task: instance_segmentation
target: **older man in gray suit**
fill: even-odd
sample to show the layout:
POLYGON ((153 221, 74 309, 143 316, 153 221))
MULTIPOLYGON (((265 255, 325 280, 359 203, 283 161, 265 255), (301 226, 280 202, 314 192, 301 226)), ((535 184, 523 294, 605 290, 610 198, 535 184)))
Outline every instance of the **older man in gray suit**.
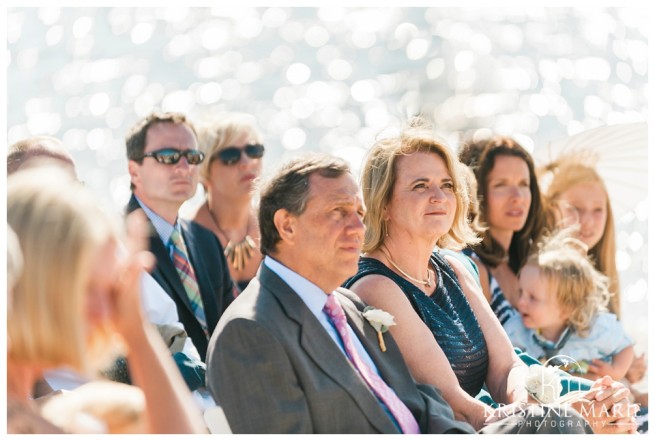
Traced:
MULTIPOLYGON (((435 388, 414 382, 392 337, 385 333, 386 352, 382 348, 375 330, 362 314, 365 305, 351 292, 338 286, 356 272, 364 233, 363 217, 364 209, 359 189, 345 162, 331 156, 315 155, 290 162, 278 171, 262 189, 259 216, 262 253, 266 256, 257 277, 223 314, 209 343, 207 359, 207 385, 214 398, 222 406, 233 433, 474 433, 472 426, 454 419, 452 410, 435 388)), ((589 431, 583 420, 576 419, 580 431, 589 431)))

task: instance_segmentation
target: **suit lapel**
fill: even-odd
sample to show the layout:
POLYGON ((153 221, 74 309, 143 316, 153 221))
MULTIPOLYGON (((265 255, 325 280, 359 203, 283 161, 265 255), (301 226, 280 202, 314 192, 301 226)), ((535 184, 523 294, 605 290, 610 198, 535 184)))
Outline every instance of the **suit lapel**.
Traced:
POLYGON ((357 375, 352 375, 355 369, 334 342, 319 322, 296 293, 281 279, 263 264, 260 270, 260 281, 263 288, 269 291, 275 296, 290 319, 296 322, 300 328, 300 346, 324 373, 343 388, 358 405, 371 424, 382 433, 397 433, 397 429, 363 380, 357 375))
POLYGON ((175 267, 170 257, 168 249, 164 245, 157 233, 153 236, 151 235, 150 248, 157 260, 157 264, 155 270, 166 282, 170 286, 172 291, 184 304, 193 315, 193 310, 189 299, 175 267))
MULTIPOLYGON (((348 297, 340 296, 339 299, 350 324, 378 369, 380 376, 394 391, 400 397, 409 396, 410 391, 407 390, 407 385, 403 382, 399 381, 398 370, 393 363, 400 363, 404 364, 404 359, 392 349, 395 345, 391 340, 390 335, 385 337, 388 350, 384 353, 379 346, 377 333, 364 317, 356 305, 348 297)), ((346 290, 340 287, 337 292, 341 293, 346 290)))
MULTIPOLYGON (((180 299, 192 315, 195 316, 192 306, 179 276, 170 256, 169 250, 162 241, 160 237, 149 218, 146 216, 150 233, 150 250, 154 255, 156 259, 156 265, 152 272, 153 277, 161 284, 166 283, 169 288, 164 290, 171 296, 175 296, 180 299)), ((130 213, 141 207, 133 193, 126 207, 126 213, 130 213)))
MULTIPOLYGON (((345 296, 338 296, 343 309, 348 319, 349 324, 362 343, 368 354, 379 368, 381 359, 380 356, 382 353, 377 342, 377 333, 364 317, 362 313, 357 309, 356 305, 345 296)), ((339 288, 336 292, 340 292, 339 288)), ((386 364, 386 360, 385 362, 381 364, 386 364)))

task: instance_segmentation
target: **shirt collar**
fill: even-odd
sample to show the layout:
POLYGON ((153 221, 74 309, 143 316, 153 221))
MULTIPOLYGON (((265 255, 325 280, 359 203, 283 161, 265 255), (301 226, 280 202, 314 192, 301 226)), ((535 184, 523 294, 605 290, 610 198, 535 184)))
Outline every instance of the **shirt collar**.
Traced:
POLYGON ((542 348, 548 350, 560 350, 566 343, 572 331, 572 326, 567 326, 564 331, 561 335, 557 342, 553 342, 549 340, 542 336, 539 330, 536 330, 532 335, 533 341, 537 344, 542 348))
POLYGON ((159 236, 164 244, 168 245, 169 241, 174 229, 179 229, 179 223, 176 219, 175 225, 172 225, 145 205, 135 194, 134 196, 146 215, 153 225, 159 236))
POLYGON ((278 275, 284 282, 292 288, 303 301, 313 314, 318 318, 323 314, 323 308, 327 300, 327 294, 320 289, 319 287, 282 264, 269 256, 266 256, 263 263, 272 271, 278 275))

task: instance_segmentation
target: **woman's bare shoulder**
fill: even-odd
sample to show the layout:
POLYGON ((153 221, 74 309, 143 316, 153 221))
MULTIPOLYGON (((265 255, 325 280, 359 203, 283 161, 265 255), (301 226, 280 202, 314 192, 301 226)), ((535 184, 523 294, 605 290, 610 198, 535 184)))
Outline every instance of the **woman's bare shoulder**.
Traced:
POLYGON ((362 277, 353 284, 349 289, 356 293, 359 297, 367 303, 374 303, 373 301, 396 296, 400 294, 404 296, 401 289, 393 280, 386 276, 379 274, 370 274, 362 277))

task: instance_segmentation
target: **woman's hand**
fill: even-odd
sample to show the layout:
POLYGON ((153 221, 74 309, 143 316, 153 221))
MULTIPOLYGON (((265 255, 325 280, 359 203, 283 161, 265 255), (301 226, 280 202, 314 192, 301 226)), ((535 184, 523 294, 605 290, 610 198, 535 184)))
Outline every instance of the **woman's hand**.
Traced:
POLYGON ((140 209, 128 214, 126 221, 127 239, 126 243, 127 249, 127 255, 122 257, 116 272, 116 279, 112 293, 113 309, 113 320, 118 332, 128 341, 134 332, 143 327, 144 320, 141 306, 140 285, 140 277, 143 271, 149 270, 155 263, 154 257, 149 251, 144 251, 148 236, 148 229, 146 217, 140 209))
POLYGON ((589 424, 594 432, 598 434, 621 434, 636 433, 637 427, 635 415, 639 408, 638 405, 631 405, 629 399, 630 391, 622 384, 613 380, 608 375, 594 382, 590 391, 579 400, 571 404, 573 408, 577 410, 589 424))

